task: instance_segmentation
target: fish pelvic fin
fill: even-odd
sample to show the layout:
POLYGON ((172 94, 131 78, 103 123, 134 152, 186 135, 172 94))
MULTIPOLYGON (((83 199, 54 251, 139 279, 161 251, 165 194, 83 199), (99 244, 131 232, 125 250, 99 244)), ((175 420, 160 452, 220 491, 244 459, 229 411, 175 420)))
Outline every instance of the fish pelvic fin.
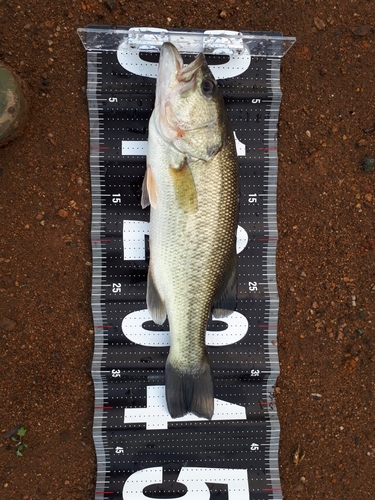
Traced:
POLYGON ((164 302, 160 296, 159 292, 156 286, 152 274, 150 266, 148 272, 147 285, 146 300, 148 309, 152 319, 156 323, 162 325, 166 319, 167 314, 166 311, 166 307, 164 302))
POLYGON ((148 164, 143 181, 142 186, 141 206, 143 209, 150 205, 154 208, 156 208, 157 202, 157 195, 155 179, 151 169, 148 164))
POLYGON ((211 419, 214 411, 214 402, 213 381, 211 368, 207 358, 197 373, 192 371, 187 372, 181 371, 180 368, 173 365, 167 360, 166 367, 166 398, 168 410, 172 418, 178 418, 183 416, 188 413, 192 413, 202 418, 211 419))
POLYGON ((172 179, 176 201, 178 205, 184 212, 191 213, 196 213, 198 206, 198 201, 196 188, 194 180, 187 158, 185 157, 178 167, 170 166, 170 172, 172 179))
POLYGON ((223 279, 223 284, 214 296, 212 308, 212 313, 215 318, 223 318, 228 316, 235 310, 237 299, 237 258, 235 250, 232 257, 229 261, 229 265, 223 279))

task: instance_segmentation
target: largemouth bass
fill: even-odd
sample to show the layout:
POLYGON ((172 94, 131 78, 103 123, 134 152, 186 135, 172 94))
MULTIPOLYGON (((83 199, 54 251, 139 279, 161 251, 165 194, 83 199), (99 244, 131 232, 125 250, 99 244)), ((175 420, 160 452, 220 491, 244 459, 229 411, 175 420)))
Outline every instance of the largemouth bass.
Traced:
POLYGON ((168 316, 171 342, 166 365, 166 399, 169 412, 173 419, 190 412, 210 420, 214 410, 213 378, 205 344, 205 334, 210 312, 216 317, 225 317, 233 311, 236 303, 237 276, 236 267, 236 238, 238 195, 237 159, 234 138, 219 89, 202 52, 190 65, 184 66, 182 57, 172 43, 164 43, 161 49, 157 82, 155 106, 149 122, 147 166, 142 195, 142 207, 150 206, 150 259, 147 286, 147 306, 154 322, 162 324, 168 316))

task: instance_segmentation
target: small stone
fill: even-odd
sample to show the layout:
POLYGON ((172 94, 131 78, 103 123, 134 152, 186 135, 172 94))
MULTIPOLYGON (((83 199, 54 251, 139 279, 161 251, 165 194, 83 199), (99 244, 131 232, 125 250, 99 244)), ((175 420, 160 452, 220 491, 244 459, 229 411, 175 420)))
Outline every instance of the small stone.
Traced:
POLYGON ((75 219, 75 224, 80 227, 83 227, 84 225, 84 221, 81 219, 75 219))
POLYGON ((225 10, 224 10, 222 11, 221 11, 219 15, 221 19, 222 18, 223 19, 227 17, 227 14, 225 10))
POLYGON ((317 16, 315 17, 314 18, 314 23, 315 25, 318 30, 323 30, 325 27, 326 26, 324 21, 320 18, 317 16))
POLYGON ((18 432, 18 430, 24 425, 20 424, 5 433, 4 435, 3 433, 3 439, 9 439, 18 432))
POLYGON ((296 56, 299 58, 306 59, 304 60, 309 60, 311 59, 311 55, 308 47, 306 45, 299 50, 296 51, 296 56))
POLYGON ((361 26, 354 28, 350 28, 354 36, 364 36, 368 34, 371 28, 371 26, 367 25, 363 25, 365 26, 361 26))
POLYGON ((320 400, 322 397, 322 395, 318 393, 312 393, 311 396, 314 400, 320 400))
POLYGON ((116 10, 117 6, 116 2, 114 1, 109 0, 105 0, 104 3, 104 4, 110 12, 114 12, 116 10))
POLYGON ((13 331, 17 324, 16 321, 13 320, 4 316, 0 318, 0 328, 6 331, 13 331))
POLYGON ((60 439, 62 443, 64 443, 68 441, 69 440, 69 436, 66 432, 62 432, 60 435, 60 439))
POLYGON ((68 211, 64 209, 60 209, 58 212, 59 217, 63 218, 67 218, 69 214, 69 212, 68 211))

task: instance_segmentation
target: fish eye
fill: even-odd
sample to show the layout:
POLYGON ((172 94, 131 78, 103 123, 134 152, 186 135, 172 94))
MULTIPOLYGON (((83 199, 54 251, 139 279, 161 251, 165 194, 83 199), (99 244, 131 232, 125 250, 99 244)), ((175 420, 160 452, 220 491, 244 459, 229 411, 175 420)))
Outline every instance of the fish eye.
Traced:
POLYGON ((201 86, 203 94, 208 94, 206 95, 212 94, 213 91, 215 87, 215 83, 210 79, 204 79, 202 82, 201 86))

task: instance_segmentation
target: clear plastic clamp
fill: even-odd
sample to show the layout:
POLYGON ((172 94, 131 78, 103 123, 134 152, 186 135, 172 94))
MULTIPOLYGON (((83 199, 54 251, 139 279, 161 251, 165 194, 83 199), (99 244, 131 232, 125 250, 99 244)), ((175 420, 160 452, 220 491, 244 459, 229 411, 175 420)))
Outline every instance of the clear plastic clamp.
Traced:
POLYGON ((82 43, 87 51, 116 51, 124 49, 153 52, 158 52, 163 43, 168 41, 174 44, 181 53, 195 53, 236 55, 251 54, 249 56, 282 58, 296 41, 295 37, 284 37, 281 33, 264 32, 240 32, 220 30, 196 31, 169 30, 157 28, 146 27, 118 28, 89 26, 77 30, 82 43))

